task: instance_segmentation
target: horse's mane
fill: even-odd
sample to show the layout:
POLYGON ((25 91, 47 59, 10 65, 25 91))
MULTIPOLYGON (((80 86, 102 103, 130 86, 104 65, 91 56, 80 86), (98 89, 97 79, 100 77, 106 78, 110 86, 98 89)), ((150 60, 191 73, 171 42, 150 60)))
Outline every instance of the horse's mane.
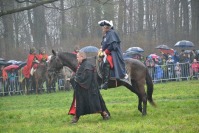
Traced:
MULTIPOLYGON (((59 58, 61 59, 64 66, 68 66, 71 70, 76 71, 77 65, 78 65, 76 57, 76 54, 75 54, 68 52, 59 52, 58 55, 59 58)), ((91 56, 93 57, 87 57, 87 58, 95 67, 96 62, 96 58, 98 57, 95 56, 91 56)))
POLYGON ((62 62, 64 66, 68 66, 71 70, 76 71, 77 65, 78 64, 76 59, 76 55, 72 53, 66 52, 59 52, 58 55, 59 59, 63 61, 62 62))

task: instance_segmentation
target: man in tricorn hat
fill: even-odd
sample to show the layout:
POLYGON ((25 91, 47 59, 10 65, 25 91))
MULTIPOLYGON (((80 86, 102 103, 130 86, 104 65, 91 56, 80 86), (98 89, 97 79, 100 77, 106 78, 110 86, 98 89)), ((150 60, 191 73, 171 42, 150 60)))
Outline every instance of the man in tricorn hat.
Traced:
POLYGON ((120 47, 120 42, 121 42, 118 35, 113 29, 113 25, 112 21, 103 20, 98 22, 98 23, 102 28, 103 36, 101 44, 101 48, 106 58, 104 61, 103 68, 103 84, 101 85, 101 89, 107 89, 108 87, 108 83, 110 71, 110 69, 113 69, 114 71, 114 75, 116 79, 127 79, 128 77, 128 75, 126 73, 124 60, 122 55, 122 51, 120 47))

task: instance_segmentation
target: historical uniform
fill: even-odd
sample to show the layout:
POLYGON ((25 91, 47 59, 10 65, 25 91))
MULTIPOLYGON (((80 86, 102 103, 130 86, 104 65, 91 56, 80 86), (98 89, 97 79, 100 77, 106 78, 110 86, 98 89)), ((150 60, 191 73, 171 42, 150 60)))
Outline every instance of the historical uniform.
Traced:
MULTIPOLYGON (((103 68, 103 82, 104 84, 100 87, 107 90, 108 84, 110 70, 110 67, 114 72, 113 77, 117 78, 115 79, 120 79, 127 78, 125 67, 125 65, 122 53, 120 46, 120 42, 121 42, 118 35, 117 34, 113 29, 114 28, 110 28, 110 29, 106 31, 105 35, 103 36, 101 44, 102 48, 102 52, 103 50, 106 56, 106 60, 104 61, 103 68)), ((113 26, 112 22, 106 21, 108 20, 104 20, 97 23, 101 26, 106 26, 111 27, 113 26)))
POLYGON ((48 55, 46 53, 45 49, 42 47, 40 50, 40 52, 38 56, 37 57, 39 62, 44 61, 42 62, 46 62, 48 59, 48 55))
POLYGON ((23 74, 25 78, 30 78, 30 72, 33 66, 35 61, 37 60, 36 50, 34 47, 30 49, 30 52, 27 59, 27 65, 25 66, 24 67, 22 71, 23 74))

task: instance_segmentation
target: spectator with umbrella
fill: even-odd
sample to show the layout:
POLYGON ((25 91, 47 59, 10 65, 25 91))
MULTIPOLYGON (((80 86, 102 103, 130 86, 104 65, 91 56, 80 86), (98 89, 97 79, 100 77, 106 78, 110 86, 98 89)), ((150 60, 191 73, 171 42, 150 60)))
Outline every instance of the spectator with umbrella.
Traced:
POLYGON ((9 72, 8 70, 8 81, 10 88, 9 86, 10 90, 8 91, 13 92, 15 90, 16 92, 15 88, 16 82, 16 72, 14 68, 12 68, 12 70, 11 68, 9 72))
POLYGON ((6 87, 8 89, 9 87, 9 92, 13 92, 15 90, 16 92, 17 87, 16 89, 17 84, 16 86, 17 82, 16 79, 17 81, 17 71, 19 67, 19 66, 14 64, 12 65, 6 66, 4 69, 5 72, 6 70, 8 77, 8 83, 6 87))

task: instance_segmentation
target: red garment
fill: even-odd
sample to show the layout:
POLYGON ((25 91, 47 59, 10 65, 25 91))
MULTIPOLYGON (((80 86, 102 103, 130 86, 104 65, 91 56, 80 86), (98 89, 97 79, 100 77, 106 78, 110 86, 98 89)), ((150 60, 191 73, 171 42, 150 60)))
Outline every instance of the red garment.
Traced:
POLYGON ((29 78, 30 77, 30 73, 32 66, 33 60, 34 62, 35 55, 33 54, 29 54, 28 57, 27 61, 27 65, 25 66, 24 67, 22 71, 22 72, 24 76, 24 77, 29 78))
POLYGON ((71 107, 68 113, 70 115, 75 115, 76 113, 76 102, 75 97, 74 97, 71 107))
POLYGON ((43 59, 46 60, 48 59, 48 55, 46 54, 39 54, 38 56, 37 54, 37 58, 39 62, 43 59))
POLYGON ((8 78, 8 74, 7 73, 3 68, 2 73, 3 81, 4 81, 8 78))
POLYGON ((111 70, 114 66, 113 61, 112 55, 111 57, 110 53, 112 53, 107 49, 106 48, 105 52, 107 55, 107 59, 110 65, 111 70))
POLYGON ((193 62, 191 66, 194 72, 199 72, 199 63, 195 62, 194 63, 193 62))

